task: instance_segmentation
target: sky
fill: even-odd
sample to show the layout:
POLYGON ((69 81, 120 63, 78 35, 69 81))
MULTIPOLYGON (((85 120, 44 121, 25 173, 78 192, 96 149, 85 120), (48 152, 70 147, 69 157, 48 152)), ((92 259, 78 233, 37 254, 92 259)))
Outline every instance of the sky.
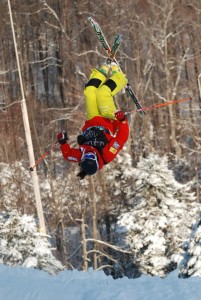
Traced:
POLYGON ((94 271, 90 268, 88 272, 83 272, 75 270, 71 271, 67 270, 53 276, 43 271, 20 267, 10 267, 0 264, 0 300, 128 300, 199 300, 201 296, 201 277, 193 277, 186 279, 179 279, 177 270, 171 273, 164 279, 157 277, 152 277, 148 275, 144 275, 137 279, 129 279, 125 277, 121 279, 114 280, 111 276, 106 276, 103 271, 94 271))

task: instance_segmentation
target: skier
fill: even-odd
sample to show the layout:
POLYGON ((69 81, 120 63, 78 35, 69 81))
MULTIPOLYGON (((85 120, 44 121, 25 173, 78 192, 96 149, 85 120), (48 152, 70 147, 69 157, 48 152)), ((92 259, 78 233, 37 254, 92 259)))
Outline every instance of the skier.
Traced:
POLYGON ((114 62, 108 59, 99 70, 93 69, 89 80, 84 89, 84 93, 86 100, 86 109, 87 119, 82 129, 82 134, 76 138, 80 148, 71 148, 67 142, 68 138, 66 131, 59 132, 57 136, 60 145, 61 151, 65 159, 72 162, 78 162, 80 167, 80 171, 78 175, 82 179, 87 175, 93 175, 106 164, 112 161, 123 147, 128 138, 129 132, 129 128, 127 118, 121 110, 117 111, 113 98, 118 92, 122 90, 127 83, 127 80, 125 76, 114 62), (111 68, 111 78, 106 79, 111 68))

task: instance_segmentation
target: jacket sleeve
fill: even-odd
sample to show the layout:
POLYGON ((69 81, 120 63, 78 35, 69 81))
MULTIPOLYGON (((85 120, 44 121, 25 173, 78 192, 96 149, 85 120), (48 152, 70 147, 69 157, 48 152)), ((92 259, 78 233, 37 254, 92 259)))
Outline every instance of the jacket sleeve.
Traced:
POLYGON ((122 148, 128 139, 129 135, 129 128, 128 121, 126 120, 122 122, 119 121, 118 127, 118 131, 116 136, 115 139, 119 141, 120 144, 122 144, 122 148))
POLYGON ((118 127, 118 131, 115 137, 110 140, 109 144, 104 148, 102 156, 105 162, 108 163, 114 159, 122 148, 128 139, 129 135, 129 128, 127 120, 126 120, 122 122, 119 122, 118 127))
POLYGON ((69 144, 64 144, 60 146, 60 148, 64 158, 69 161, 72 162, 80 162, 82 155, 82 153, 80 149, 72 148, 71 148, 69 144))

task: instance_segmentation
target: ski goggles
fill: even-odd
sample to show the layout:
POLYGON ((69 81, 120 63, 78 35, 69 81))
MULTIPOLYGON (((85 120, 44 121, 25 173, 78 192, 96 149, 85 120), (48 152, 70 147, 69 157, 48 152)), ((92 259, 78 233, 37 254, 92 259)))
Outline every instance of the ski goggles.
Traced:
POLYGON ((95 160, 96 164, 97 164, 97 168, 99 168, 99 165, 97 156, 93 153, 88 153, 84 154, 83 160, 88 159, 95 160))

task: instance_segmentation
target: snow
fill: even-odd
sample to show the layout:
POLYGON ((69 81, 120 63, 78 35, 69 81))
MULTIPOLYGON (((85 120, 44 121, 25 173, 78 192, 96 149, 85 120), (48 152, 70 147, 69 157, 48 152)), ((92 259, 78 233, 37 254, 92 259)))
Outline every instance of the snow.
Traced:
POLYGON ((87 300, 123 300, 128 299, 137 300, 150 300, 154 299, 161 300, 196 300, 200 299, 201 290, 200 277, 193 277, 186 279, 179 279, 177 270, 171 273, 164 279, 157 277, 152 277, 148 275, 144 275, 137 279, 129 279, 125 277, 121 279, 114 280, 111 276, 106 276, 103 271, 94 271, 90 268, 88 272, 81 272, 76 270, 72 271, 63 271, 57 275, 53 276, 42 271, 20 267, 9 267, 4 265, 0 265, 0 300, 87 300))
MULTIPOLYGON (((119 236, 119 245, 133 250, 133 256, 127 260, 121 257, 114 267, 118 276, 129 275, 135 276, 141 272, 145 274, 137 279, 129 279, 125 277, 115 280, 111 277, 105 275, 103 271, 94 272, 91 268, 88 272, 72 271, 65 271, 61 263, 52 256, 50 244, 38 233, 34 218, 26 215, 17 216, 17 211, 10 212, 8 217, 7 213, 0 214, 0 262, 8 265, 0 265, 0 300, 49 300, 53 299, 82 300, 92 300, 156 299, 185 300, 199 299, 201 290, 200 284, 201 270, 201 234, 200 205, 188 187, 175 182, 172 171, 168 171, 166 159, 162 160, 160 167, 158 157, 152 157, 150 163, 146 157, 144 162, 140 160, 141 170, 136 170, 134 179, 129 177, 132 173, 121 177, 121 183, 123 187, 123 192, 119 188, 118 181, 112 180, 112 176, 120 176, 121 169, 128 165, 125 159, 110 175, 111 196, 117 193, 130 202, 130 208, 129 212, 122 210, 117 224, 116 231, 119 236), (127 181, 133 183, 136 179, 137 187, 134 194, 132 184, 128 185, 127 181), (171 272, 176 266, 177 261, 178 270, 171 272), (21 265, 21 267, 11 267, 11 265, 21 265), (139 272, 135 266, 133 262, 138 266, 139 272), (42 268, 47 271, 40 271, 42 268), (154 164, 153 159, 157 160, 154 164)), ((7 204, 17 196, 11 188, 12 179, 4 192, 5 200, 7 204)), ((80 229, 72 227, 67 230, 75 235, 80 229)), ((83 258, 78 258, 73 267, 81 266, 83 258)), ((2 169, 0 176, 4 173, 6 169, 2 169)), ((30 190, 24 188, 28 195, 30 190)), ((48 188, 48 183, 43 186, 48 188)), ((24 178, 23 173, 20 178, 24 178)))

